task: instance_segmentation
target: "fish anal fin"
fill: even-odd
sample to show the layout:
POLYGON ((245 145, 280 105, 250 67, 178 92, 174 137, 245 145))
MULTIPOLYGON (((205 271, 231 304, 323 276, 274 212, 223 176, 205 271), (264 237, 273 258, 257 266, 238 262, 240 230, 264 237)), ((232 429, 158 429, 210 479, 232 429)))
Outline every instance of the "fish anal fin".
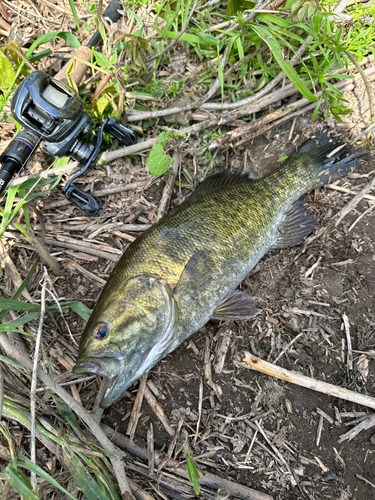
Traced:
POLYGON ((280 228, 280 234, 277 240, 270 250, 274 250, 283 248, 297 244, 310 234, 316 224, 318 219, 316 215, 311 212, 311 208, 306 204, 302 202, 296 202, 288 211, 280 228))
POLYGON ((213 319, 224 320, 244 320, 252 318, 261 312, 261 310, 254 307, 256 300, 247 294, 237 290, 225 298, 223 302, 216 308, 212 316, 213 319))

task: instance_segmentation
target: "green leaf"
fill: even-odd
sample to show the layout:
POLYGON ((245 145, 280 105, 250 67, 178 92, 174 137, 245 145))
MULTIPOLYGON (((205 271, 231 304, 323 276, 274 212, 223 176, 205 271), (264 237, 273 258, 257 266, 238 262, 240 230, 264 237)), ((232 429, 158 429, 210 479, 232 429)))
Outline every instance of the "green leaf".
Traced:
POLYGON ((21 497, 26 500, 40 500, 40 498, 34 493, 30 483, 26 476, 18 469, 15 460, 7 466, 4 472, 9 478, 11 487, 20 494, 21 497))
POLYGON ((50 49, 45 49, 29 57, 29 62, 33 63, 38 61, 45 57, 49 57, 52 53, 52 50, 50 49))
POLYGON ((151 174, 155 176, 159 176, 169 171, 169 167, 173 162, 172 158, 166 154, 161 144, 155 144, 152 148, 149 155, 148 162, 148 168, 151 174))
POLYGON ((15 76, 15 72, 12 64, 6 56, 1 50, 0 53, 0 90, 4 92, 10 87, 15 76))
POLYGON ((70 157, 62 157, 60 158, 56 158, 53 164, 53 167, 57 167, 65 165, 69 163, 70 157))
POLYGON ((247 0, 229 0, 226 11, 227 16, 234 16, 236 15, 238 11, 242 11, 248 9, 252 9, 255 5, 255 3, 251 1, 247 0))
POLYGON ((143 27, 144 25, 142 19, 135 13, 132 10, 125 6, 125 8, 136 20, 139 24, 140 25, 140 29, 139 29, 133 33, 136 36, 141 36, 142 34, 143 27))
POLYGON ((17 466, 25 468, 31 472, 33 472, 46 481, 61 491, 71 499, 76 500, 76 496, 75 498, 52 477, 40 467, 36 464, 32 462, 28 457, 22 457, 21 460, 17 460, 17 466))
MULTIPOLYGON (((209 37, 206 35, 203 37, 201 33, 197 34, 189 34, 183 33, 179 39, 179 40, 187 42, 194 44, 198 44, 211 46, 215 46, 219 44, 219 41, 215 38, 211 36, 209 37)), ((165 32, 165 34, 168 38, 173 39, 178 37, 176 36, 180 36, 178 32, 174 32, 169 31, 165 32)))
POLYGON ((74 0, 69 0, 69 4, 75 21, 76 25, 77 28, 79 33, 81 34, 81 32, 79 22, 74 0))
POLYGON ((70 308, 76 313, 80 316, 86 321, 88 321, 92 313, 92 310, 90 309, 85 305, 81 302, 72 302, 74 303, 70 303, 70 308))
POLYGON ((14 186, 8 189, 8 190, 5 207, 3 212, 2 213, 2 219, 0 229, 0 235, 3 233, 10 221, 11 220, 12 210, 14 199, 19 189, 19 186, 14 186))
POLYGON ((46 43, 50 41, 54 38, 57 37, 61 38, 77 49, 82 45, 80 43, 74 34, 67 32, 60 31, 58 32, 54 32, 45 34, 40 37, 31 45, 26 54, 26 57, 29 58, 36 48, 40 45, 46 43))
POLYGON ((221 90, 221 95, 223 99, 224 97, 224 79, 223 72, 221 64, 220 53, 219 46, 217 46, 218 67, 218 76, 220 84, 221 90))
POLYGON ((353 79, 355 77, 354 75, 342 74, 325 74, 325 78, 345 79, 353 79))
POLYGON ((106 57, 103 53, 93 50, 93 53, 96 60, 97 65, 103 68, 109 68, 111 64, 107 56, 106 57))
POLYGON ((274 38, 272 33, 268 29, 263 26, 253 24, 252 27, 255 32, 264 40, 269 47, 273 54, 277 62, 286 75, 292 83, 302 95, 310 101, 314 102, 318 99, 312 93, 306 86, 296 72, 291 64, 289 60, 284 59, 281 46, 279 42, 274 38))
POLYGON ((287 159, 288 157, 289 156, 285 156, 280 158, 276 161, 278 162, 281 162, 287 159))
POLYGON ((0 361, 4 363, 8 364, 21 371, 23 371, 25 370, 23 366, 12 360, 0 354, 0 361))
POLYGON ((157 140, 157 144, 161 144, 159 145, 164 146, 168 141, 167 133, 164 130, 159 136, 157 140))
POLYGON ((95 499, 112 500, 110 495, 100 487, 96 481, 88 472, 86 467, 82 463, 76 455, 67 447, 62 447, 63 452, 64 462, 68 468, 74 479, 77 484, 84 495, 89 499, 95 499))
POLYGON ((192 484, 196 495, 199 495, 200 491, 200 489, 198 481, 200 477, 193 460, 191 456, 189 455, 185 458, 187 458, 187 468, 188 478, 189 480, 192 484))
POLYGON ((320 108, 320 107, 323 97, 320 97, 314 109, 311 119, 313 121, 316 117, 320 108))
POLYGON ((304 21, 312 16, 316 13, 319 8, 319 4, 318 0, 296 0, 292 3, 291 8, 290 15, 288 19, 292 22, 299 22, 304 21))

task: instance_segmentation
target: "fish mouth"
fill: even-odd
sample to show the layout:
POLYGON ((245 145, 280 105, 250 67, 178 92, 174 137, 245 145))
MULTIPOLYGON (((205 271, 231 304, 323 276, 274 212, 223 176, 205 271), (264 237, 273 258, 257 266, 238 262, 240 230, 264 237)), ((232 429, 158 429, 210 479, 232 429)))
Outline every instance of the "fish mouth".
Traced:
POLYGON ((121 370, 121 364, 119 360, 115 358, 87 358, 81 361, 78 360, 72 371, 75 374, 85 373, 89 373, 97 375, 109 380, 113 380, 118 377, 119 373, 121 370))

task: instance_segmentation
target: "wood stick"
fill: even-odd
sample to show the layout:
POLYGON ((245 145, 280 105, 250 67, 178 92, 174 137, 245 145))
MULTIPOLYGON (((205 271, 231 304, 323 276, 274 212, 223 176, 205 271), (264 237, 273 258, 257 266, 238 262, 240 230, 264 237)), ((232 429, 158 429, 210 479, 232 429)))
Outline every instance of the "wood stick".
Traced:
POLYGON ((155 222, 159 221, 168 210, 173 191, 175 185, 175 181, 178 170, 180 165, 181 159, 180 154, 176 151, 172 154, 173 163, 170 169, 169 175, 166 181, 165 186, 163 190, 162 196, 157 213, 155 222))
POLYGON ((232 338, 233 332, 229 328, 225 328, 221 333, 220 337, 220 342, 217 343, 216 352, 215 354, 216 358, 214 365, 214 370, 216 374, 220 374, 223 370, 225 359, 232 338))
POLYGON ((335 222, 335 227, 339 226, 338 225, 345 216, 353 210, 356 206, 363 198, 368 192, 375 188, 375 177, 371 182, 366 185, 353 199, 338 212, 336 221, 335 222))
MULTIPOLYGON (((359 194, 358 193, 358 192, 339 186, 331 184, 326 184, 328 185, 324 186, 330 189, 345 193, 355 195, 359 194)), ((373 201, 375 201, 375 196, 369 195, 364 195, 363 198, 366 199, 373 201)))
POLYGON ((234 362, 236 366, 248 368, 285 381, 335 397, 375 409, 375 398, 354 392, 344 388, 320 381, 286 369, 265 361, 255 356, 250 353, 246 353, 242 362, 234 362))
POLYGON ((101 257, 111 261, 116 262, 120 259, 120 255, 110 253, 97 250, 92 247, 88 247, 76 244, 69 243, 61 241, 46 239, 45 242, 46 244, 58 247, 65 248, 78 251, 99 257, 101 257))
POLYGON ((128 434, 132 442, 134 437, 134 436, 137 425, 139 418, 145 390, 147 381, 148 374, 146 373, 141 377, 137 393, 136 398, 133 405, 132 411, 127 429, 126 434, 128 434))
POLYGON ((147 402, 158 418, 167 432, 171 437, 174 436, 175 431, 170 425, 170 421, 162 408, 148 387, 146 385, 145 389, 144 396, 147 402))
MULTIPOLYGON (((95 191, 95 195, 100 197, 132 190, 140 189, 144 186, 144 182, 134 182, 136 183, 121 184, 123 185, 112 187, 114 188, 109 188, 102 190, 95 191)), ((54 208, 60 207, 72 203, 67 199, 63 199, 61 200, 55 201, 45 204, 44 208, 47 210, 54 208)))
POLYGON ((339 442, 340 443, 346 440, 350 441, 351 440, 358 434, 363 430, 366 430, 374 426, 375 426, 375 414, 372 414, 366 419, 361 422, 352 429, 344 434, 343 433, 340 437, 339 442))

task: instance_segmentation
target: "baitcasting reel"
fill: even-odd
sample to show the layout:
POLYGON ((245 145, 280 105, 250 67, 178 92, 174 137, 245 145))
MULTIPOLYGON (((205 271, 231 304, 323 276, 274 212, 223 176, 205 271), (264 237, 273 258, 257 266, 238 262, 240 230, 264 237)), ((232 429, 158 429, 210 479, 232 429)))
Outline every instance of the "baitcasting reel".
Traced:
POLYGON ((83 142, 83 138, 90 130, 90 116, 83 111, 83 103, 80 97, 66 85, 50 77, 42 71, 35 71, 26 77, 18 88, 12 101, 11 110, 13 117, 23 127, 0 156, 0 194, 5 190, 6 186, 14 174, 19 172, 25 165, 39 145, 43 140, 43 150, 56 157, 70 156, 83 165, 83 169, 66 183, 64 190, 65 196, 89 215, 93 215, 97 213, 101 205, 100 199, 72 185, 73 181, 85 172, 91 163, 95 160, 101 146, 104 130, 119 141, 123 145, 128 146, 134 144, 137 138, 135 133, 112 118, 105 120, 100 127, 98 133, 92 137, 90 143, 83 142))

